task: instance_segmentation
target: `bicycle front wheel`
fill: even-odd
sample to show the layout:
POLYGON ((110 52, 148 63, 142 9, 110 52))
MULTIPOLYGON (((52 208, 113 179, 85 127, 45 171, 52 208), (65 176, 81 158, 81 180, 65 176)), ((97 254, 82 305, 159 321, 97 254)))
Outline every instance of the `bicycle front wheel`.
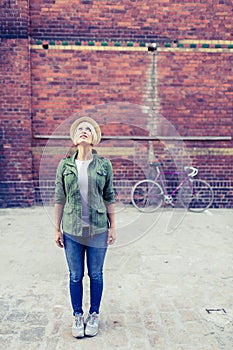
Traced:
POLYGON ((182 188, 181 193, 181 201, 184 207, 193 212, 201 212, 207 209, 212 205, 214 197, 213 189, 211 187, 206 181, 197 179, 193 179, 195 180, 190 180, 190 185, 189 190, 186 186, 186 189, 182 188))
POLYGON ((153 212, 157 210, 162 204, 164 199, 163 192, 162 188, 158 183, 151 180, 143 180, 139 182, 133 187, 131 194, 131 200, 134 206, 139 210, 143 212, 153 212))

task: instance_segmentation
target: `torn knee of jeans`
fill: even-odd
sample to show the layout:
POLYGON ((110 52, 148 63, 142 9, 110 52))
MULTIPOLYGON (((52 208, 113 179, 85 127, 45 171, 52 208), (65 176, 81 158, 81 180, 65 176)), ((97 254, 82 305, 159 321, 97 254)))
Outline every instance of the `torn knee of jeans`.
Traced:
POLYGON ((101 282, 103 281, 103 274, 102 273, 100 274, 89 274, 89 276, 92 281, 101 282))
POLYGON ((84 276, 80 276, 72 275, 70 277, 70 281, 73 283, 78 283, 82 281, 83 277, 84 276))

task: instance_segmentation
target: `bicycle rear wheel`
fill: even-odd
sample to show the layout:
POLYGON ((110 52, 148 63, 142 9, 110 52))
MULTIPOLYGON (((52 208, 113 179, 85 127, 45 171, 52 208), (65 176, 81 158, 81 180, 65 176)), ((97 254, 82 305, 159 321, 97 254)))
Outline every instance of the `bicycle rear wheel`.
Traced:
POLYGON ((197 179, 192 179, 194 180, 190 180, 190 187, 188 188, 186 187, 181 189, 181 194, 180 192, 181 200, 181 201, 184 207, 193 212, 201 212, 207 209, 212 205, 214 197, 213 189, 211 187, 206 181, 197 179))
POLYGON ((151 180, 143 180, 139 182, 133 187, 131 194, 131 200, 134 206, 139 210, 143 212, 153 212, 157 210, 162 204, 164 199, 163 192, 162 188, 158 183, 151 180))

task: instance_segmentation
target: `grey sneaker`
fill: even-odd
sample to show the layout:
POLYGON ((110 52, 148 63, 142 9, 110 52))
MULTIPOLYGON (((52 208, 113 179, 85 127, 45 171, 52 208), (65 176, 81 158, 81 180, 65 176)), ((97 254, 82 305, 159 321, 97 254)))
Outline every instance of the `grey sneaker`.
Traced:
POLYGON ((75 314, 75 319, 73 323, 72 329, 72 333, 73 337, 79 338, 83 338, 84 336, 84 318, 82 314, 75 314))
POLYGON ((86 322, 85 335, 88 336, 92 337, 96 335, 97 335, 98 331, 99 321, 99 315, 95 312, 93 313, 88 315, 86 322))

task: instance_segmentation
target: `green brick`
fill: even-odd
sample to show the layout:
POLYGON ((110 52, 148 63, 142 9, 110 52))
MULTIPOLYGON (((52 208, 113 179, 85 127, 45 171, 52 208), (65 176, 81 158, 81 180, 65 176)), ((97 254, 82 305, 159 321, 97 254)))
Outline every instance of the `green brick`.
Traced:
POLYGON ((75 45, 80 46, 82 45, 81 41, 77 41, 76 40, 75 45))
POLYGON ((177 46, 181 48, 185 47, 184 46, 184 44, 180 43, 179 42, 177 46))
POLYGON ((171 43, 164 43, 164 47, 171 47, 171 43))
POLYGON ((41 40, 37 40, 36 43, 36 45, 41 45, 42 43, 42 41, 41 40))
POLYGON ((215 48, 221 48, 223 46, 221 44, 217 44, 216 43, 215 48))
POLYGON ((132 46, 130 47, 134 46, 133 42, 127 42, 127 46, 132 46))
POLYGON ((66 41, 62 41, 62 45, 65 46, 69 45, 68 44, 68 42, 66 41))
POLYGON ((51 41, 50 40, 49 45, 55 45, 55 41, 51 41))
POLYGON ((204 44, 203 43, 202 48, 209 48, 209 44, 204 44))
POLYGON ((121 46, 121 43, 120 42, 116 42, 115 41, 114 46, 121 46))
POLYGON ((228 47, 228 49, 233 49, 233 44, 229 44, 228 47))
POLYGON ((101 46, 108 46, 108 42, 104 41, 102 43, 101 41, 101 46))
POLYGON ((89 41, 88 44, 88 46, 94 46, 95 44, 95 42, 91 41, 89 41))
POLYGON ((141 47, 145 47, 147 45, 143 42, 140 42, 139 45, 141 47))
POLYGON ((196 48, 198 46, 195 44, 190 44, 190 48, 196 48))

